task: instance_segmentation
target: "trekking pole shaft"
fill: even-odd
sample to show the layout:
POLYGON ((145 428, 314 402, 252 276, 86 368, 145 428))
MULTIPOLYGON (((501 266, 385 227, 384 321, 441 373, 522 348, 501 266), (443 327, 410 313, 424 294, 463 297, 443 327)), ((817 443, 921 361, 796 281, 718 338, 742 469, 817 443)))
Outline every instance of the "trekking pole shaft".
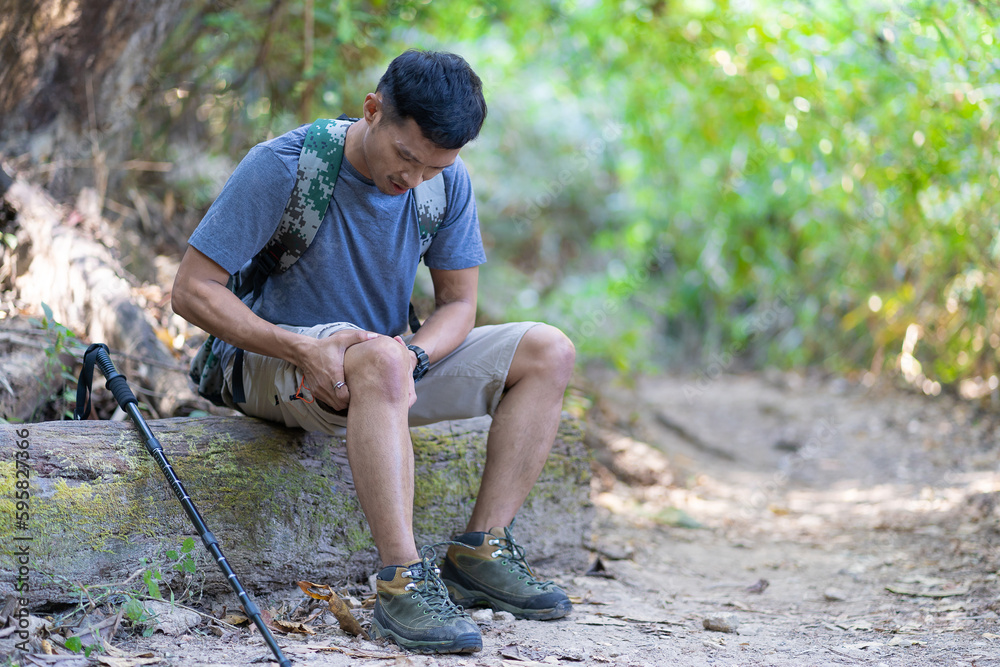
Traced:
POLYGON ((168 482, 203 542, 206 549, 216 562, 236 594, 242 606, 257 628, 269 648, 277 658, 281 667, 290 667, 291 663, 283 654, 270 631, 264 623, 259 609, 250 598, 223 554, 214 535, 208 528, 166 456, 161 444, 149 428, 139 410, 137 401, 125 382, 125 378, 117 372, 107 352, 99 350, 97 354, 97 364, 107 379, 107 385, 124 411, 128 414, 139 431, 144 444, 168 482))
POLYGON ((136 403, 132 402, 125 409, 136 425, 139 431, 148 452, 153 458, 168 482, 196 530, 205 543, 206 548, 209 548, 209 543, 205 538, 212 535, 204 521, 177 475, 166 457, 161 444, 149 428, 141 414, 136 403))

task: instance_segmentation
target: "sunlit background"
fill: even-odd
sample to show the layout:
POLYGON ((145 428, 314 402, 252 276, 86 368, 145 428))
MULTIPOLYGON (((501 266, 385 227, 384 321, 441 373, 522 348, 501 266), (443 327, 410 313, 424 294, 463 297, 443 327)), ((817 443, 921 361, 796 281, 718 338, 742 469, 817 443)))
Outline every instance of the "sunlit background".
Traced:
POLYGON ((996 391, 1000 337, 997 227, 1000 210, 997 103, 1000 92, 1000 38, 994 5, 971 2, 605 2, 309 1, 256 0, 200 4, 175 30, 154 72, 134 142, 143 155, 175 164, 170 173, 146 175, 148 192, 171 203, 179 239, 185 239, 240 157, 255 143, 317 117, 356 114, 391 57, 407 47, 454 50, 467 58, 484 80, 491 113, 480 139, 462 152, 474 179, 490 261, 481 275, 481 320, 543 318, 569 331, 585 361, 628 371, 714 362, 729 371, 749 364, 816 365, 871 381, 890 372, 930 395, 952 387, 970 397, 996 391))

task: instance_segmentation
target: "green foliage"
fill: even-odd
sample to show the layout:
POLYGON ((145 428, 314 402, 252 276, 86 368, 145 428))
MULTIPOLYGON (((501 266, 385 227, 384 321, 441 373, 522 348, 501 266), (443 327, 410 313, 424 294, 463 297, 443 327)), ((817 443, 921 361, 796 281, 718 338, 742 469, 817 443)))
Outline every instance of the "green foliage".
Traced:
POLYGON ((173 550, 168 550, 166 553, 167 560, 172 562, 171 567, 180 572, 194 574, 196 571, 196 562, 191 553, 195 545, 193 538, 185 538, 179 553, 173 550))
POLYGON ((68 352, 71 340, 75 338, 75 334, 65 326, 54 319, 53 311, 49 305, 43 302, 41 305, 44 315, 41 321, 31 320, 44 331, 52 334, 51 343, 44 348, 46 359, 46 374, 51 377, 52 373, 58 372, 64 375, 71 370, 61 359, 60 355, 68 352))
POLYGON ((140 137, 144 146, 182 164, 191 202, 205 206, 227 174, 204 180, 172 140, 193 126, 209 151, 237 160, 252 143, 318 116, 354 113, 390 58, 406 46, 454 49, 467 57, 484 79, 491 115, 481 138, 462 152, 475 180, 490 262, 481 272, 481 305, 486 319, 521 317, 549 320, 569 331, 583 357, 627 370, 724 353, 759 363, 820 364, 832 369, 901 370, 908 381, 930 393, 967 378, 996 376, 1000 338, 997 221, 1000 217, 997 18, 986 3, 811 3, 799 0, 760 2, 556 1, 537 3, 385 0, 328 5, 252 0, 232 6, 209 4, 196 9, 174 37, 159 75, 148 127, 175 128, 140 137))
POLYGON ((141 599, 164 600, 160 585, 164 580, 162 570, 168 567, 181 574, 180 582, 184 587, 177 586, 178 580, 173 580, 174 588, 169 591, 169 601, 173 603, 187 600, 193 592, 192 585, 203 583, 203 577, 199 580, 194 576, 197 572, 196 558, 193 553, 196 544, 193 538, 187 537, 183 541, 179 550, 167 550, 162 561, 158 563, 152 563, 143 558, 140 562, 143 568, 141 577, 144 587, 144 591, 125 591, 123 609, 125 617, 129 619, 134 627, 141 628, 143 636, 150 636, 154 631, 154 619, 142 604, 141 599), (174 589, 181 590, 180 594, 175 597, 174 589))
POLYGON ((157 568, 147 565, 147 561, 144 557, 140 562, 145 568, 142 574, 142 579, 149 596, 158 600, 162 599, 162 595, 159 586, 157 582, 163 580, 161 571, 157 568))
POLYGON ((134 624, 140 624, 145 622, 148 618, 147 613, 139 600, 131 596, 123 606, 123 610, 126 617, 134 624))
POLYGON ((80 637, 78 636, 71 636, 65 642, 66 649, 74 653, 83 653, 85 657, 89 658, 92 653, 98 653, 102 652, 102 647, 98 644, 93 644, 84 646, 80 637))
POLYGON ((75 399, 75 386, 78 379, 72 374, 73 367, 66 360, 72 358, 79 345, 74 333, 64 325, 55 320, 51 307, 43 301, 41 305, 43 312, 43 319, 30 318, 29 323, 43 332, 47 337, 47 343, 43 349, 46 359, 42 372, 48 383, 52 383, 57 376, 65 382, 60 392, 52 396, 50 401, 55 407, 59 419, 72 419, 73 413, 68 407, 75 399))
POLYGON ((154 617, 146 609, 142 603, 138 598, 131 596, 126 596, 126 600, 122 608, 125 616, 131 623, 134 628, 142 628, 141 633, 143 637, 150 637, 155 631, 155 626, 153 625, 154 617))
POLYGON ((990 55, 1000 37, 994 17, 970 2, 903 6, 840 5, 818 8, 796 1, 753 5, 597 3, 559 15, 514 48, 517 81, 534 81, 545 70, 553 116, 569 126, 560 130, 529 108, 522 126, 546 127, 545 157, 519 154, 526 164, 541 164, 551 177, 568 163, 551 145, 574 130, 574 112, 586 105, 590 137, 602 137, 607 154, 584 179, 589 192, 562 192, 540 217, 535 246, 545 249, 545 234, 558 231, 558 249, 569 239, 590 242, 575 256, 551 252, 563 274, 532 281, 539 299, 514 300, 516 315, 539 309, 582 339, 581 351, 626 367, 636 363, 626 352, 663 353, 652 328, 668 333, 677 359, 724 350, 784 364, 822 363, 837 369, 870 366, 875 358, 887 369, 899 366, 908 329, 920 338, 907 379, 930 393, 966 376, 996 374, 1000 337, 992 304, 997 300, 996 227, 1000 205, 995 106, 997 63, 990 55), (623 131, 621 141, 607 141, 600 118, 617 110, 623 131))

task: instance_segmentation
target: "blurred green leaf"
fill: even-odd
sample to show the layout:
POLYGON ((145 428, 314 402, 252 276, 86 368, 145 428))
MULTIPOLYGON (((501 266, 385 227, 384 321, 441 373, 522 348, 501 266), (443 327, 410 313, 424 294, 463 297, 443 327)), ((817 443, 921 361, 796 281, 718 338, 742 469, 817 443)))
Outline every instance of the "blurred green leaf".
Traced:
POLYGON ((659 511, 652 516, 653 520, 662 525, 693 529, 702 528, 702 524, 693 518, 681 509, 673 507, 669 507, 659 511))

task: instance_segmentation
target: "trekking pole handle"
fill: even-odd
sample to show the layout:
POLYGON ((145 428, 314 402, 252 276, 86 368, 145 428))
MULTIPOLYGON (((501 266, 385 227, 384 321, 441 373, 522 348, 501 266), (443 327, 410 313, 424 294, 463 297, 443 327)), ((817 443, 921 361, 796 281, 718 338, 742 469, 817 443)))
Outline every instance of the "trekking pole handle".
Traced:
POLYGON ((96 360, 97 365, 108 382, 121 375, 117 370, 113 362, 110 357, 107 347, 103 344, 95 348, 96 360))
POLYGON ((85 355, 85 360, 92 355, 98 367, 107 380, 106 388, 111 391, 119 406, 128 414, 128 407, 129 403, 139 403, 127 383, 127 378, 117 371, 110 357, 108 347, 103 344, 94 344, 89 347, 85 355))

